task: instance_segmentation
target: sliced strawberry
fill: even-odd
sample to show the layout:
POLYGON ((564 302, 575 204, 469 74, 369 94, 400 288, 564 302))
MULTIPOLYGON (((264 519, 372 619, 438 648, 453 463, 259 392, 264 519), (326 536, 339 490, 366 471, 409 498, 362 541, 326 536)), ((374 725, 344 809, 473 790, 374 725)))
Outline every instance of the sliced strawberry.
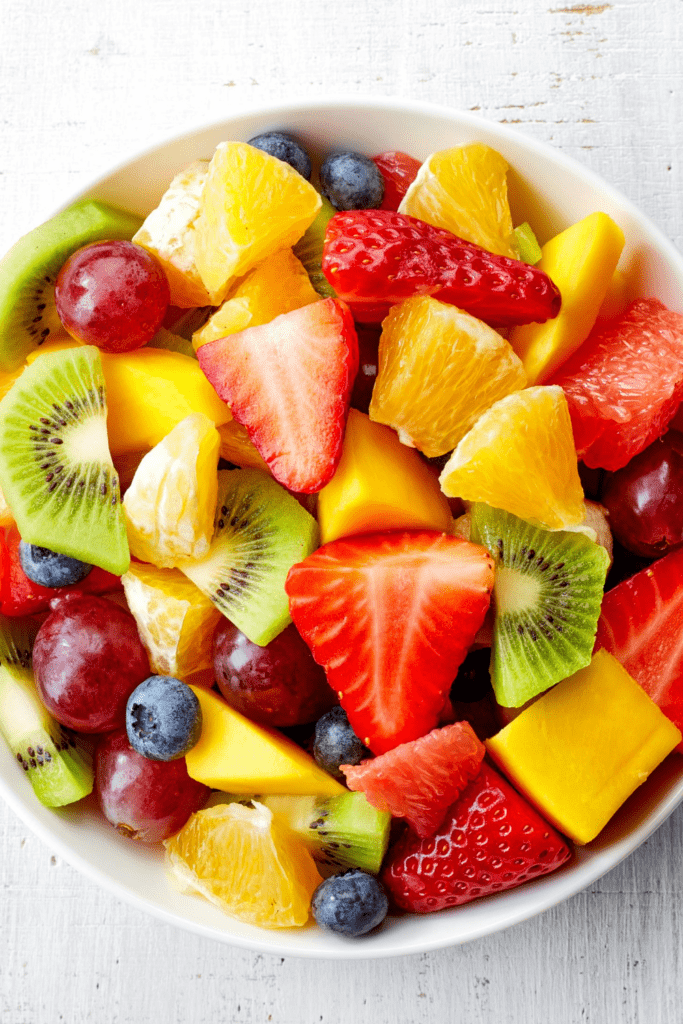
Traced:
POLYGON ((372 158, 384 178, 385 187, 383 200, 380 208, 396 212, 409 187, 414 180, 421 166, 421 162, 401 151, 388 151, 372 158))
POLYGON ((326 232, 322 262, 323 271, 340 298, 348 302, 357 320, 370 323, 391 305, 417 295, 432 295, 445 302, 454 304, 494 327, 545 321, 557 315, 562 301, 559 290, 543 271, 524 263, 491 253, 446 231, 405 215, 387 210, 360 210, 337 213, 329 221, 326 232))
POLYGON ((456 672, 486 614, 493 583, 493 560, 484 548, 452 536, 434 532, 397 532, 353 537, 329 543, 290 570, 286 583, 292 618, 336 692, 356 734, 377 755, 429 732, 436 725, 456 672))
POLYGON ((202 346, 198 353, 201 368, 221 399, 229 405, 236 421, 246 427, 250 438, 277 480, 291 491, 309 493, 318 491, 331 479, 340 458, 351 393, 358 368, 358 342, 351 315, 343 302, 329 298, 283 314, 266 324, 248 329, 202 346))
POLYGON ((59 595, 70 592, 97 594, 103 594, 123 589, 120 578, 96 566, 81 582, 66 587, 47 588, 33 582, 25 575, 19 559, 20 536, 16 526, 11 526, 8 531, 0 530, 0 611, 10 617, 34 614, 48 609, 50 600, 59 595))
POLYGON ((364 760, 357 766, 341 765, 349 789, 363 792, 371 805, 381 811, 389 811, 394 817, 404 817, 421 838, 433 835, 444 819, 447 810, 467 784, 479 771, 486 750, 467 722, 458 722, 432 731, 425 736, 399 746, 370 760, 364 760))
POLYGON ((464 790, 448 811, 445 820, 434 836, 422 839, 408 828, 388 854, 382 874, 382 880, 396 904, 405 910, 416 913, 427 913, 466 903, 476 898, 516 887, 526 881, 554 871, 569 859, 570 851, 565 840, 493 769, 485 763, 479 774, 464 790))
MULTIPOLYGON (((683 548, 679 548, 616 586, 603 599, 596 640, 596 648, 603 647, 613 654, 673 723, 683 732, 683 548)), ((676 748, 683 753, 683 742, 676 748)))

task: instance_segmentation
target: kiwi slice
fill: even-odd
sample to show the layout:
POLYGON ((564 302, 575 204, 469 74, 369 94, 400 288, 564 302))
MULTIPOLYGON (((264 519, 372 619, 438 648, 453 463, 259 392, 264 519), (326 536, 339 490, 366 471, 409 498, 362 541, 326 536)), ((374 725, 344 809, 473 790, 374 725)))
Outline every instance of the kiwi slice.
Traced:
POLYGON ((22 366, 28 353, 46 341, 54 333, 64 333, 54 303, 54 286, 58 273, 68 257, 81 246, 104 239, 131 239, 142 223, 142 218, 91 199, 86 199, 72 205, 19 239, 0 262, 0 370, 11 371, 22 366))
POLYGON ((369 804, 364 794, 359 792, 350 792, 333 797, 274 795, 257 798, 281 821, 304 842, 317 862, 333 870, 355 867, 374 874, 378 873, 388 845, 391 822, 391 813, 377 810, 369 804))
POLYGON ((609 560, 608 552, 583 534, 566 531, 548 531, 522 520, 507 512, 476 503, 472 507, 472 540, 484 545, 497 561, 493 594, 495 617, 490 673, 497 702, 504 707, 518 707, 556 683, 589 664, 592 654, 609 560))
POLYGON ((244 468, 218 472, 218 497, 213 540, 208 553, 201 560, 184 562, 178 566, 230 621, 254 643, 264 647, 291 622, 284 584, 290 568, 317 548, 319 541, 317 522, 285 489, 266 473, 259 470, 244 468))
POLYGON ((321 267, 324 240, 327 225, 332 216, 337 212, 325 197, 322 197, 322 205, 315 218, 302 237, 293 248, 294 253, 304 266, 308 274, 314 289, 323 297, 336 297, 336 292, 330 284, 324 274, 321 267))
POLYGON ((0 730, 14 756, 27 775, 39 800, 46 806, 54 807, 72 803, 88 795, 94 786, 91 758, 72 733, 56 722, 41 703, 36 687, 31 666, 31 652, 37 628, 31 620, 13 619, 0 615, 0 730))
POLYGON ((24 541, 100 566, 118 576, 127 571, 130 559, 118 479, 109 451, 106 427, 107 409, 105 387, 99 350, 91 345, 45 353, 26 369, 0 403, 0 485, 24 541))

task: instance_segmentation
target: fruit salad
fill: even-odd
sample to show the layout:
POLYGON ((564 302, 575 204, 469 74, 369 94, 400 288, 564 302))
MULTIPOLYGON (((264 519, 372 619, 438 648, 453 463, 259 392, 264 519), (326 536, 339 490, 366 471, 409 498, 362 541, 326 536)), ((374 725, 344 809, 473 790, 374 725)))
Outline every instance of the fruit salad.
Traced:
POLYGON ((479 142, 434 153, 422 162, 405 153, 329 152, 317 169, 297 138, 274 130, 245 141, 227 141, 179 172, 145 221, 93 199, 78 202, 19 241, 0 264, 0 729, 18 778, 48 808, 94 800, 123 843, 159 844, 174 884, 247 923, 266 928, 318 927, 356 938, 378 929, 388 913, 429 914, 495 895, 562 868, 576 847, 591 842, 654 769, 683 743, 683 315, 649 295, 634 296, 619 261, 625 241, 621 226, 599 209, 539 246, 532 225, 513 221, 503 156, 479 142))

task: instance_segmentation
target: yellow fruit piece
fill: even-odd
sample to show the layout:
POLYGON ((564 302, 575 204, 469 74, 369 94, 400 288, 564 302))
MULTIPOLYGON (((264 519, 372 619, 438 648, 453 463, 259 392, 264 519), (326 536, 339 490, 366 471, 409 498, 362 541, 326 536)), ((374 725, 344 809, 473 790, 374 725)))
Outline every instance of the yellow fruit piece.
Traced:
POLYGON ((220 443, 220 437, 211 420, 202 413, 194 413, 184 419, 142 459, 123 500, 130 551, 136 558, 160 567, 172 567, 186 560, 202 558, 208 551, 213 534, 217 494, 217 471, 220 443))
POLYGON ((434 153, 424 162, 399 207, 400 212, 445 229, 492 252, 517 259, 518 253, 512 234, 513 228, 507 193, 507 162, 499 153, 484 144, 477 143, 434 153))
POLYGON ((220 457, 242 468, 247 467, 260 469, 270 474, 269 468, 249 438, 247 428, 233 420, 218 427, 221 442, 220 449, 220 457))
POLYGON ((196 220, 199 214, 200 200, 207 174, 209 163, 205 160, 197 160, 176 175, 158 205, 147 217, 132 241, 150 251, 161 263, 169 282, 171 304, 183 308, 210 305, 210 298, 197 269, 195 257, 196 220))
POLYGON ((309 851, 284 827, 274 820, 272 811, 255 801, 251 807, 235 803, 214 806, 195 813, 176 836, 165 841, 167 865, 175 882, 186 891, 199 893, 231 916, 250 924, 267 928, 283 928, 303 926, 308 920, 312 895, 322 880, 309 851))
POLYGON ((583 522, 585 515, 583 492, 579 478, 571 424, 566 399, 561 388, 538 386, 504 397, 487 411, 460 443, 443 469, 440 479, 442 488, 448 496, 485 503, 550 529, 560 529, 583 522))
POLYGON ((191 777, 213 788, 237 794, 290 794, 332 796, 347 792, 334 778, 322 770, 310 756, 289 739, 275 730, 255 724, 228 705, 222 698, 207 690, 192 686, 201 706, 203 721, 200 740, 186 756, 187 771, 191 777))
POLYGON ((232 282, 279 249, 291 248, 313 221, 321 205, 320 197, 314 188, 289 165, 243 142, 225 142, 218 145, 210 164, 200 203, 200 212, 196 222, 196 263, 202 280, 209 293, 211 304, 216 305, 223 301, 232 282))
MULTIPOLYGON (((163 349, 144 347, 133 352, 118 354, 100 353, 107 390, 108 417, 107 430, 112 457, 148 451, 160 441, 185 417, 195 412, 202 412, 218 426, 231 422, 232 415, 227 405, 221 401, 201 370, 196 358, 163 349)), ((70 339, 45 346, 27 356, 27 364, 31 363, 44 352, 78 346, 80 342, 70 339)))
POLYGON ((370 419, 394 428, 405 445, 418 448, 430 457, 442 455, 452 450, 484 411, 501 398, 525 386, 526 378, 520 361, 506 340, 486 324, 453 306, 427 296, 411 298, 392 308, 383 323, 379 349, 378 373, 369 409, 370 419))
POLYGON ((230 292, 226 300, 201 329, 194 333, 192 341, 195 350, 208 342, 251 327, 268 323, 277 316, 318 300, 320 297, 311 284, 306 270, 290 249, 283 249, 270 256, 240 280, 230 292))
POLYGON ((212 639, 217 626, 223 616, 192 582, 178 570, 158 567, 132 561, 128 571, 121 578, 129 609, 136 621, 141 640, 148 654, 152 672, 161 675, 168 675, 185 681, 200 672, 212 669, 212 639))
POLYGON ((322 544, 341 537, 368 532, 398 529, 424 529, 451 532, 452 518, 448 501, 440 489, 437 478, 417 453, 401 443, 395 433, 387 427, 371 421, 368 416, 354 409, 350 409, 346 427, 342 456, 333 479, 318 493, 318 518, 322 544))
POLYGON ((532 704, 494 737, 486 741, 488 751, 517 788, 535 804, 543 815, 562 832, 581 845, 595 838, 619 807, 681 740, 681 733, 610 653, 600 649, 588 666, 561 682, 532 704))
POLYGON ((530 383, 542 383, 577 350, 590 333, 617 265, 624 243, 624 236, 620 227, 605 213, 598 212, 590 215, 553 238, 542 247, 542 258, 537 266, 547 274, 560 290, 563 305, 558 316, 541 324, 529 324, 512 328, 509 341, 522 360, 530 383))

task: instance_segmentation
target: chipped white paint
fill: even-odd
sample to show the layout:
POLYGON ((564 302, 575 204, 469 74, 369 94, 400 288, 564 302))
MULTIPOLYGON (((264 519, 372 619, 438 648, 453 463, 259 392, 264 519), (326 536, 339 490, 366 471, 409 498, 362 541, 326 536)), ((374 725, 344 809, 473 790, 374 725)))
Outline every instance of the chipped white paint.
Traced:
MULTIPOLYGON (((91 178, 126 154, 188 125, 222 118, 245 102, 332 91, 406 95, 472 110, 562 148, 619 186, 683 248, 683 126, 680 70, 683 59, 683 3, 679 0, 616 0, 611 4, 578 4, 557 0, 350 0, 334 4, 312 0, 61 0, 3 0, 0 73, 0 252, 91 178)), ((0 1020, 5 1024, 83 1024, 90 1022, 197 1024, 274 1021, 278 1024, 383 1024, 461 1021, 467 1024, 667 1024, 681 1019, 683 879, 683 808, 631 859, 592 888, 537 920, 462 948, 398 961, 340 964, 275 959, 225 947, 165 927, 111 898, 53 857, 3 805, 0 810, 0 1020)))

